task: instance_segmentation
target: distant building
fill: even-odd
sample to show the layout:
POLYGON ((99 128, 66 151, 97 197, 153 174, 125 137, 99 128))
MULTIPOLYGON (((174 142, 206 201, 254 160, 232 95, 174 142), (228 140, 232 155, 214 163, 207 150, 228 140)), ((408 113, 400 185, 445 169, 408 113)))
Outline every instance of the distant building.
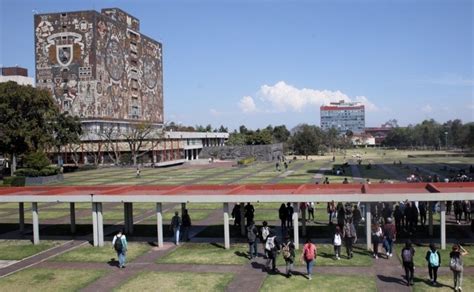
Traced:
POLYGON ((375 138, 372 135, 364 133, 362 134, 355 134, 351 137, 351 141, 353 145, 358 146, 375 146, 376 144, 375 138))
POLYGON ((20 85, 29 85, 34 86, 34 82, 33 78, 29 77, 28 76, 28 69, 16 66, 14 67, 6 67, 0 68, 0 83, 11 81, 13 81, 19 84, 20 85))
POLYGON ((363 104, 350 102, 345 102, 342 100, 338 102, 333 102, 328 105, 320 106, 321 127, 323 130, 327 130, 331 128, 337 129, 340 134, 344 134, 348 131, 351 131, 355 134, 359 134, 364 132, 365 126, 365 108, 363 104))
POLYGON ((375 145, 379 146, 380 145, 381 145, 387 136, 393 129, 393 127, 385 124, 379 127, 369 127, 365 128, 365 133, 374 137, 375 139, 375 145))

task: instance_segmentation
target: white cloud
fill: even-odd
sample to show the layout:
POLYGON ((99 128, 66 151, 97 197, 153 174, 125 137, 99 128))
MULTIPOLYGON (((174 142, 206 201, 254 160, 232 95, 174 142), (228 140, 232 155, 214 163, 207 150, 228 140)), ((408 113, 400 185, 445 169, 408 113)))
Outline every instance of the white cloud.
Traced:
POLYGON ((242 97, 238 104, 239 108, 245 113, 251 113, 257 111, 257 108, 255 104, 254 99, 250 96, 245 96, 243 97, 242 97))
POLYGON ((432 106, 428 104, 424 106, 421 108, 421 110, 422 112, 427 113, 431 113, 433 110, 432 106))
MULTIPOLYGON (((316 108, 322 105, 342 100, 349 102, 353 101, 361 103, 365 105, 367 111, 377 111, 379 110, 376 105, 371 102, 364 96, 357 96, 354 98, 350 98, 349 96, 338 90, 334 91, 305 88, 300 89, 288 84, 283 81, 280 81, 273 85, 262 85, 256 95, 263 104, 267 112, 282 112, 289 111, 300 112, 309 106, 316 108)), ((248 109, 256 110, 254 99, 249 96, 244 96, 239 103, 240 108, 245 112, 252 112, 248 109)))

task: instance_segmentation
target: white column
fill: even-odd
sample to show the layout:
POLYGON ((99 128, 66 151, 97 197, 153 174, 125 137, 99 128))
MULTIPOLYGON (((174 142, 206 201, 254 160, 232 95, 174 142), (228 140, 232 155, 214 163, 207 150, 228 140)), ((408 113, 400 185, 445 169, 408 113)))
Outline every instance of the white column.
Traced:
POLYGON ((104 237, 103 218, 103 212, 102 203, 96 203, 97 205, 97 220, 98 246, 102 247, 103 245, 104 247, 104 237))
POLYGON ((92 211, 93 229, 93 245, 95 246, 99 246, 98 237, 98 223, 97 225, 98 220, 97 211, 97 207, 96 203, 92 203, 92 211))
POLYGON ((40 243, 39 232, 39 222, 38 207, 38 203, 34 202, 33 204, 32 202, 32 215, 33 233, 33 242, 35 245, 40 243))
POLYGON ((71 202, 70 205, 70 214, 71 234, 75 234, 76 232, 76 226, 75 209, 75 203, 71 202))
POLYGON ((365 203, 366 207, 366 236, 367 250, 371 250, 372 246, 371 239, 371 212, 370 203, 366 202, 368 203, 365 203))
POLYGON ((246 235, 245 216, 244 218, 245 211, 244 213, 244 203, 240 203, 240 208, 241 222, 240 227, 241 225, 241 235, 244 236, 246 235))
POLYGON ((228 203, 224 203, 223 206, 224 225, 224 243, 225 249, 230 249, 230 240, 229 221, 229 205, 228 203))
POLYGON ((293 203, 294 212, 293 215, 293 227, 294 237, 295 249, 299 249, 299 225, 298 221, 299 213, 299 204, 297 203, 293 203))
POLYGON ((163 247, 163 227, 162 208, 162 203, 156 203, 156 207, 157 223, 157 231, 158 243, 158 247, 163 247))
POLYGON ((428 229, 428 233, 430 237, 433 236, 433 206, 432 202, 429 202, 428 205, 428 225, 429 223, 428 229))
POLYGON ((446 249, 446 205, 445 201, 441 201, 440 204, 440 215, 441 215, 440 219, 441 237, 441 249, 446 249))
POLYGON ((306 236, 306 210, 306 206, 301 210, 302 218, 302 235, 305 236, 306 236))
POLYGON ((22 202, 20 203, 19 204, 19 230, 22 235, 24 232, 24 203, 22 202))
POLYGON ((199 159, 199 149, 196 149, 196 159, 199 159))

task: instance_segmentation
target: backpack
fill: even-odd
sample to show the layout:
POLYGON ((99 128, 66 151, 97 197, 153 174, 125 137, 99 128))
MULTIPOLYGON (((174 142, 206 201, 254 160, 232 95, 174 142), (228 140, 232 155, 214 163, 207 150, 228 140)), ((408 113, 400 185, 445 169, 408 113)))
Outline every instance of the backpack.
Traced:
POLYGON ((267 227, 262 227, 262 239, 265 240, 266 240, 269 235, 269 228, 267 227))
POLYGON ((247 237, 250 242, 254 242, 256 239, 255 227, 256 226, 252 225, 248 227, 247 228, 247 237))
POLYGON ((291 256, 290 247, 290 243, 286 243, 288 244, 283 244, 282 251, 283 258, 285 259, 285 260, 290 258, 291 256))
POLYGON ((413 255, 410 249, 403 249, 402 254, 402 258, 403 262, 412 262, 413 260, 413 255))
POLYGON ((265 245, 265 249, 269 251, 272 251, 275 247, 275 241, 274 243, 275 237, 267 237, 266 243, 265 245))
POLYGON ((431 267, 438 267, 439 265, 439 256, 437 252, 430 251, 429 263, 431 267))
POLYGON ((311 245, 313 244, 309 245, 309 248, 305 248, 304 251, 304 259, 308 261, 314 260, 315 256, 315 249, 313 245, 311 245))
POLYGON ((452 271, 459 272, 463 271, 463 268, 461 260, 459 257, 452 257, 450 261, 450 262, 449 266, 452 271))
POLYGON ((123 248, 123 244, 121 235, 120 237, 117 236, 114 244, 114 248, 117 252, 121 252, 123 248))

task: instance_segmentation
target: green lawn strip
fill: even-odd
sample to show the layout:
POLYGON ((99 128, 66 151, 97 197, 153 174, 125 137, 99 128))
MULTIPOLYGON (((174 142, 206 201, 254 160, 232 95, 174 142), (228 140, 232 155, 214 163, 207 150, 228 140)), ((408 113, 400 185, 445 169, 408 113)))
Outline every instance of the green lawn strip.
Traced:
MULTIPOLYGON (((414 261, 416 267, 427 267, 427 262, 425 258, 426 254, 429 249, 428 244, 424 245, 414 245, 415 250, 415 254, 414 261)), ((468 255, 463 257, 464 266, 474 266, 474 246, 466 246, 462 245, 469 253, 468 255)), ((441 257, 441 266, 445 267, 449 267, 449 260, 450 262, 449 254, 451 251, 451 245, 447 245, 447 249, 443 250, 439 249, 441 257)), ((397 256, 401 263, 401 251, 404 246, 403 244, 397 244, 396 246, 397 256)))
POLYGON ((209 209, 213 210, 223 208, 223 204, 221 203, 187 203, 186 206, 186 208, 191 210, 194 209, 209 209))
POLYGON ((53 241, 41 241, 41 243, 37 245, 33 245, 30 240, 0 240, 0 260, 20 260, 33 255, 61 244, 61 242, 53 241))
POLYGON ((0 203, 0 209, 17 209, 19 208, 19 204, 17 203, 0 203))
POLYGON ((313 278, 312 281, 308 281, 306 277, 300 276, 294 276, 288 279, 280 275, 271 275, 267 276, 260 290, 261 292, 270 291, 329 291, 336 292, 355 291, 376 291, 376 287, 375 278, 370 276, 358 275, 343 276, 337 275, 317 274, 313 274, 313 278))
POLYGON ((4 278, 0 278, 0 286, 3 291, 77 291, 91 283, 106 274, 106 270, 64 269, 31 268, 10 275, 4 278))
MULTIPOLYGON (((428 279, 428 274, 427 270, 425 276, 421 276, 418 270, 418 275, 414 275, 419 276, 414 279, 415 284, 412 291, 417 292, 442 292, 453 291, 454 286, 453 277, 451 273, 446 275, 438 276, 437 282, 440 285, 436 286, 431 285, 428 279)), ((464 272, 462 286, 463 291, 474 291, 474 276, 465 274, 464 272)))
POLYGON ((233 274, 227 273, 205 273, 177 272, 143 272, 138 274, 113 291, 188 291, 192 292, 197 291, 223 291, 233 278, 233 274))
MULTIPOLYGON (((70 215, 69 211, 58 210, 56 211, 43 211, 39 210, 38 214, 40 222, 42 220, 57 219, 66 216, 70 215)), ((25 221, 31 221, 32 217, 32 212, 25 212, 25 221)), ((6 217, 9 218, 18 218, 18 214, 13 214, 6 217)))
MULTIPOLYGON (((60 261, 69 262, 100 262, 105 263, 110 261, 113 259, 117 260, 117 255, 111 243, 107 241, 103 247, 95 247, 88 245, 77 248, 71 251, 65 253, 53 258, 52 261, 62 262, 60 261)), ((127 261, 130 262, 139 256, 149 251, 152 248, 146 243, 137 243, 133 242, 128 244, 127 257, 127 261)))
POLYGON ((248 249, 248 244, 232 244, 230 249, 226 250, 222 245, 214 243, 185 243, 170 253, 159 259, 158 259, 157 263, 179 264, 183 263, 186 264, 207 264, 220 265, 218 264, 228 265, 232 264, 239 265, 248 263, 247 253, 248 249))

